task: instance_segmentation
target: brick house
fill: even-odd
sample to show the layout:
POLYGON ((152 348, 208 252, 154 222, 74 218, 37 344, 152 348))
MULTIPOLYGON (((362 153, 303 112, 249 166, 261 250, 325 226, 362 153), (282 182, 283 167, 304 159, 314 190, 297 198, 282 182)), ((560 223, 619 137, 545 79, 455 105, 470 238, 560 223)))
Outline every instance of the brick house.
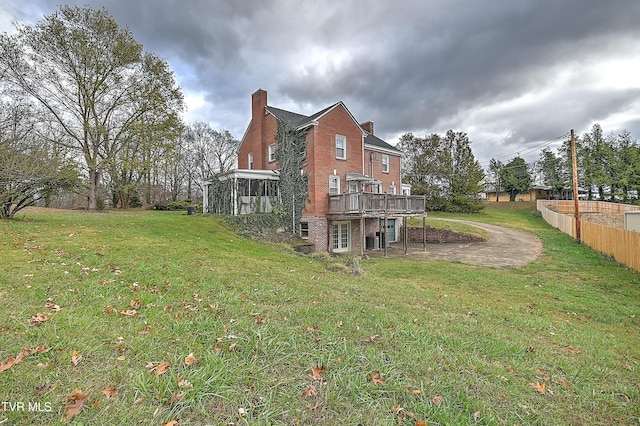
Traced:
MULTIPOLYGON (((278 119, 298 129, 306 129, 306 173, 308 177, 308 196, 299 223, 300 236, 310 241, 316 252, 338 253, 351 251, 363 253, 365 249, 381 248, 381 241, 393 242, 399 239, 401 220, 409 216, 421 216, 425 214, 425 198, 406 195, 407 187, 402 185, 400 168, 401 152, 375 135, 373 122, 359 123, 341 101, 309 116, 280 109, 267 105, 267 91, 261 89, 252 94, 252 118, 242 139, 238 155, 238 169, 220 178, 242 183, 234 185, 244 206, 231 208, 231 213, 238 214, 255 210, 254 205, 262 211, 269 211, 270 204, 252 202, 250 198, 256 196, 256 188, 264 192, 268 186, 263 183, 277 179, 278 163, 276 159, 278 144, 276 137, 278 119), (246 178, 253 179, 248 185, 246 178)), ((207 205, 205 190, 205 213, 207 205)), ((272 188, 271 195, 277 196, 272 188)))

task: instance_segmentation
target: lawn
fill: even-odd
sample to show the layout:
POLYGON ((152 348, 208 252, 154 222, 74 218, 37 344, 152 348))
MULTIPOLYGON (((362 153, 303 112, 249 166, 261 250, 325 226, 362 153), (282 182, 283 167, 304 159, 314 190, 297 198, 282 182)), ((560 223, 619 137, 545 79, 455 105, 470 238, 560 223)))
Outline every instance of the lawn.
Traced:
POLYGON ((281 245, 260 244, 237 236, 218 218, 179 212, 111 211, 104 213, 41 211, 20 214, 17 220, 0 222, 0 369, 1 423, 13 425, 50 424, 248 425, 295 424, 352 425, 517 425, 637 425, 640 418, 640 275, 577 243, 545 224, 528 203, 513 203, 502 208, 490 207, 473 216, 435 215, 511 226, 536 234, 544 243, 540 259, 519 269, 495 269, 447 262, 392 259, 360 259, 361 275, 353 274, 347 259, 299 255, 281 245))

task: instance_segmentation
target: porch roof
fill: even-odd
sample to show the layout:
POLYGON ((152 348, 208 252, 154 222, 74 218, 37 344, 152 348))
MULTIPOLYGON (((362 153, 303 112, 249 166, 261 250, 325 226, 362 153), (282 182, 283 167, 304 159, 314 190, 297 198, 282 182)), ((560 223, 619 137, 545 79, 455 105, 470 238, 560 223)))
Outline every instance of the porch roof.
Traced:
POLYGON ((263 180, 279 180, 279 170, 269 170, 247 169, 233 169, 228 172, 218 176, 218 180, 240 179, 263 180))

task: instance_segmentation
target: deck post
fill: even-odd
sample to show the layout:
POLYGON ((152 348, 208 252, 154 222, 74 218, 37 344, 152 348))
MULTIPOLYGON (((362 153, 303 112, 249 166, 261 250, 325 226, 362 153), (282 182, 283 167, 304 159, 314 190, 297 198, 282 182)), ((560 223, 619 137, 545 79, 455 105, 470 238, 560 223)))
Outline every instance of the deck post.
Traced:
POLYGON ((366 241, 365 230, 365 220, 364 216, 361 216, 360 221, 361 242, 361 244, 360 255, 363 256, 364 254, 366 241))
POLYGON ((384 218, 384 222, 383 220, 384 226, 383 232, 381 235, 382 243, 384 247, 384 257, 387 258, 387 225, 388 227, 387 220, 387 215, 385 211, 384 218))
POLYGON ((427 238, 426 225, 426 210, 423 216, 423 251, 426 252, 426 242, 427 238))
POLYGON ((407 225, 408 221, 406 216, 403 216, 403 242, 404 254, 407 255, 408 253, 408 232, 407 225))

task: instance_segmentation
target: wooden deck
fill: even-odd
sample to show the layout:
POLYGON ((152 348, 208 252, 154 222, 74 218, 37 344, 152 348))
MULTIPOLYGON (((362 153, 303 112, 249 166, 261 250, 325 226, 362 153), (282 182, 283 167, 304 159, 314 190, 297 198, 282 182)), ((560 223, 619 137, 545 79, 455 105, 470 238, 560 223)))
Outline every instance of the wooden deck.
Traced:
POLYGON ((371 217, 398 216, 414 216, 423 215, 426 210, 426 201, 424 196, 413 196, 389 194, 358 192, 329 196, 328 216, 336 216, 348 218, 371 217))

